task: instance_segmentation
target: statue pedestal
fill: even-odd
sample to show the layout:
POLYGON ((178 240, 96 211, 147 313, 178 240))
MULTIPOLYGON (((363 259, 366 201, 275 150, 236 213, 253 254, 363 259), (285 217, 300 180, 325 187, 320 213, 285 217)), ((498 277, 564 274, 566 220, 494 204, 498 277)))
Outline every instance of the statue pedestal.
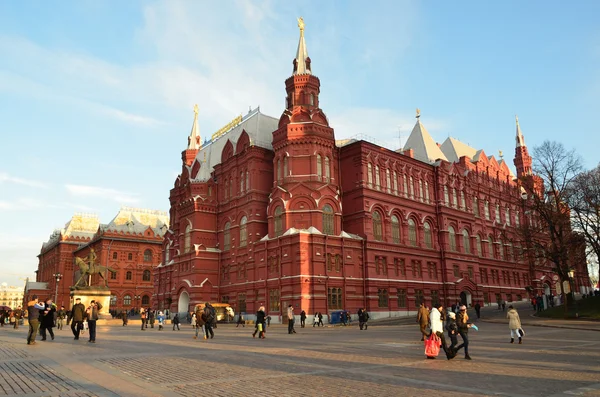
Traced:
POLYGON ((92 288, 81 289, 77 289, 71 290, 70 294, 71 300, 71 309, 75 303, 75 299, 80 298, 83 305, 87 308, 92 300, 94 300, 102 305, 102 307, 99 312, 99 321, 109 319, 112 317, 109 312, 110 302, 110 297, 111 295, 110 290, 106 289, 98 288, 90 287, 92 288))

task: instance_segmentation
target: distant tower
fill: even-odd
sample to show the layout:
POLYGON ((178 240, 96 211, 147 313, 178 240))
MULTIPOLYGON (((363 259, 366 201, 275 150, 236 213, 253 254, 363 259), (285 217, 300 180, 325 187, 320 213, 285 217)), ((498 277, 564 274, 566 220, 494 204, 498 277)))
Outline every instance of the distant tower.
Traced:
POLYGON ((514 163, 517 171, 517 178, 521 178, 524 176, 528 176, 532 175, 532 159, 525 144, 524 138, 521 131, 519 123, 518 116, 516 116, 516 143, 514 163))
POLYGON ((193 162, 200 148, 202 147, 200 133, 198 125, 198 115, 199 109, 197 103, 194 107, 194 118, 191 132, 188 138, 188 146, 186 150, 182 152, 182 159, 186 166, 190 166, 193 162))
POLYGON ((296 56, 293 61, 293 74, 285 81, 286 91, 286 107, 280 118, 278 129, 273 133, 274 167, 274 181, 269 212, 272 216, 269 229, 271 235, 278 235, 281 230, 286 230, 292 227, 302 229, 313 226, 327 234, 341 233, 341 205, 339 201, 338 157, 333 128, 329 127, 328 119, 319 107, 320 79, 313 74, 304 36, 305 25, 303 19, 299 17, 298 24, 300 35, 296 56))

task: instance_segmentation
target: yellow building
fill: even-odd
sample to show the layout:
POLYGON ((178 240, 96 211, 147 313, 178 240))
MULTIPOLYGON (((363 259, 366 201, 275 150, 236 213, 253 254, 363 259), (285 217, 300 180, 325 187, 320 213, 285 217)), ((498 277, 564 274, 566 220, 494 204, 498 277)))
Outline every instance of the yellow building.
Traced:
POLYGON ((2 283, 0 286, 0 306, 7 306, 13 309, 17 308, 18 306, 22 306, 23 299, 24 293, 24 288, 22 287, 8 286, 7 283, 2 283))

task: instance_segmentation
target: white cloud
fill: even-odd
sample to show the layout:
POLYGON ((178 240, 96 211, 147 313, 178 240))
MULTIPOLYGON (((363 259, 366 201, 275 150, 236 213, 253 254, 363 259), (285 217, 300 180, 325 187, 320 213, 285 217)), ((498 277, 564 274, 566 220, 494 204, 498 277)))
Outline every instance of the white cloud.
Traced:
POLYGON ((47 202, 38 199, 28 198, 21 198, 11 201, 5 201, 7 200, 0 201, 0 211, 26 211, 40 209, 54 209, 63 208, 62 206, 47 202))
POLYGON ((47 188, 46 184, 38 181, 21 178, 12 176, 5 172, 0 172, 0 184, 5 182, 10 183, 22 185, 32 187, 47 188))
POLYGON ((64 186, 71 195, 79 197, 89 197, 97 199, 111 200, 123 204, 134 204, 140 201, 136 194, 132 193, 122 192, 114 189, 91 186, 83 185, 76 185, 68 184, 64 186))

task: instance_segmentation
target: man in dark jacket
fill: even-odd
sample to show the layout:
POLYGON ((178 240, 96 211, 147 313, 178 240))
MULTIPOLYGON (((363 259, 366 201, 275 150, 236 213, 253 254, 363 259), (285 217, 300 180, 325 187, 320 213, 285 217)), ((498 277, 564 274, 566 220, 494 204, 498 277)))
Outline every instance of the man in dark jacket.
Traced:
POLYGON ((83 327, 83 321, 85 316, 85 312, 86 308, 81 302, 81 298, 76 298, 75 302, 76 302, 71 311, 72 313, 71 329, 74 336, 74 340, 79 340, 80 331, 83 327))
POLYGON ((40 333, 42 337, 42 341, 46 341, 46 330, 50 335, 52 340, 54 340, 53 326, 55 326, 54 319, 54 315, 56 311, 56 306, 53 304, 51 299, 48 299, 45 304, 45 308, 40 314, 41 325, 40 328, 40 333))
POLYGON ((216 321, 213 307, 207 302, 206 301, 205 306, 205 307, 203 311, 202 318, 205 322, 205 339, 208 339, 210 333, 210 339, 214 338, 214 333, 212 329, 214 321, 215 322, 216 321))
POLYGON ((67 315, 65 310, 64 306, 61 306, 60 310, 58 310, 56 314, 57 316, 57 328, 58 330, 62 330, 64 321, 67 315))
POLYGON ((15 322, 14 323, 14 329, 18 329, 19 324, 20 320, 23 316, 23 311, 21 308, 21 306, 17 306, 19 307, 14 311, 15 322))
POLYGON ((95 343, 96 335, 96 323, 99 317, 99 311, 102 306, 94 300, 92 300, 89 307, 88 307, 86 312, 88 317, 89 341, 87 341, 91 343, 95 343))
POLYGON ((44 309, 46 306, 38 302, 37 295, 33 295, 32 300, 28 302, 28 307, 27 309, 28 313, 29 333, 28 331, 27 344, 30 345, 36 345, 35 339, 39 328, 39 323, 40 311, 44 309))
POLYGON ((301 328, 305 328, 306 314, 306 313, 303 309, 300 314, 301 328))

